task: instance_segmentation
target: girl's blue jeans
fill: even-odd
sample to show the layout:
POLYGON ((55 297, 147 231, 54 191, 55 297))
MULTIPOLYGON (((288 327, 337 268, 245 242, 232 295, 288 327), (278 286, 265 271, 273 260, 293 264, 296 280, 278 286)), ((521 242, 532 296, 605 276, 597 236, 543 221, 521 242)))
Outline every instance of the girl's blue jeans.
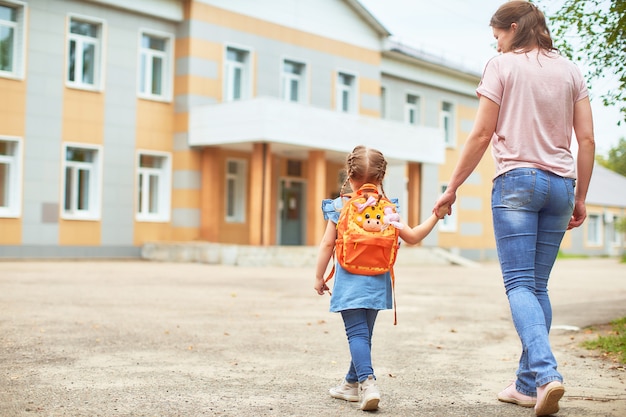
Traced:
POLYGON ((371 357, 372 336, 378 310, 368 309, 350 309, 341 312, 345 327, 351 355, 351 362, 348 373, 344 379, 348 382, 363 382, 370 375, 374 376, 371 357))
POLYGON ((522 350, 517 373, 516 389, 523 394, 536 397, 536 388, 555 380, 562 381, 562 376, 557 370, 556 360, 551 350, 548 336, 552 319, 552 310, 547 288, 550 274, 558 253, 561 242, 573 212, 575 179, 565 178, 534 168, 518 168, 502 174, 494 180, 492 192, 492 211, 497 250, 514 325, 522 343, 522 350))

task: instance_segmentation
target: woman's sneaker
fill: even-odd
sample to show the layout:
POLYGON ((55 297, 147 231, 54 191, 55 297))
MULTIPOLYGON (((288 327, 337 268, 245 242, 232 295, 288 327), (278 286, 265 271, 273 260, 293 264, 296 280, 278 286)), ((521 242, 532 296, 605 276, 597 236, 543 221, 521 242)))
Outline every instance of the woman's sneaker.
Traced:
POLYGON ((360 384, 360 388, 361 400, 360 409, 364 411, 368 411, 377 410, 380 399, 380 393, 373 376, 369 375, 367 379, 360 384))
POLYGON ((344 400, 346 401, 355 402, 359 401, 359 386, 357 382, 347 382, 345 379, 340 386, 334 387, 329 390, 331 397, 344 400))

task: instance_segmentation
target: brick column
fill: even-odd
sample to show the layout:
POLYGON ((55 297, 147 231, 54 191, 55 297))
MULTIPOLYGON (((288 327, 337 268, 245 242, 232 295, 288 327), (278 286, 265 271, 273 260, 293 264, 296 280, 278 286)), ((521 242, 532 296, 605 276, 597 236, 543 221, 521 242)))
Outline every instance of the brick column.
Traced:
POLYGON ((327 183, 327 166, 324 151, 314 150, 309 152, 307 178, 307 216, 308 220, 306 226, 306 245, 318 245, 322 238, 326 223, 323 218, 321 210, 321 200, 329 197, 326 185, 327 183))
POLYGON ((223 178, 219 174, 219 157, 217 148, 209 147, 202 148, 201 159, 201 179, 200 202, 200 239, 212 242, 219 242, 219 229, 221 222, 215 219, 224 219, 224 204, 215 204, 215 196, 223 195, 223 178))
POLYGON ((414 162, 408 162, 408 212, 407 221, 410 226, 414 227, 420 223, 421 197, 421 164, 414 162))
POLYGON ((272 170, 270 145, 266 143, 254 143, 250 169, 249 199, 250 197, 249 212, 249 228, 250 244, 268 246, 271 242, 271 219, 272 215, 271 204, 271 190, 272 170))

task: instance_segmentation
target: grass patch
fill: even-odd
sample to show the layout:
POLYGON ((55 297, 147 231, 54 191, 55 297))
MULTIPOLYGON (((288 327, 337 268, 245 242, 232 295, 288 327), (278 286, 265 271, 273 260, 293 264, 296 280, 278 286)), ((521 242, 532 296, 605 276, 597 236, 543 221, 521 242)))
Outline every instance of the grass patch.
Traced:
POLYGON ((600 350, 609 357, 615 359, 622 364, 626 364, 626 317, 618 319, 611 322, 612 330, 606 332, 606 335, 598 335, 597 339, 582 342, 582 347, 591 350, 600 350))

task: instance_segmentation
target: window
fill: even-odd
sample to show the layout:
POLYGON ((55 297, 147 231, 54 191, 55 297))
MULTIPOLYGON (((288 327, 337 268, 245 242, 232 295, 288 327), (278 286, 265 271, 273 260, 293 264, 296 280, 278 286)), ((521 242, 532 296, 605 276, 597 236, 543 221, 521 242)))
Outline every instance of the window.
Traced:
POLYGON ((62 217, 73 219, 96 220, 100 214, 99 202, 100 198, 100 147, 70 146, 65 146, 64 171, 63 208, 62 217))
POLYGON ((17 78, 23 78, 25 50, 25 43, 24 39, 25 33, 24 25, 25 3, 18 1, 6 1, 0 1, 0 76, 4 77, 17 78))
MULTIPOLYGON (((457 229, 457 217, 458 205, 453 210, 451 215, 446 215, 443 219, 439 221, 438 226, 439 224, 439 231, 446 232, 455 232, 457 229)), ((447 188, 447 184, 440 185, 440 194, 443 194, 447 188)))
POLYGON ((405 109, 405 119, 406 123, 413 125, 417 125, 421 124, 421 97, 411 94, 407 94, 406 98, 405 109))
POLYGON ((21 208, 21 169, 20 165, 21 159, 21 140, 9 138, 0 137, 0 217, 19 217, 21 208))
POLYGON ((304 102, 305 100, 304 94, 305 82, 305 64, 287 60, 283 60, 282 77, 282 98, 287 101, 296 102, 304 102))
POLYGON ((246 162, 243 160, 237 160, 231 159, 226 161, 226 222, 245 222, 245 189, 246 167, 246 162))
POLYGON ((225 101, 233 101, 250 98, 249 67, 250 53, 248 51, 231 47, 228 47, 226 51, 225 83, 225 101))
POLYGON ((170 215, 170 202, 171 172, 170 155, 163 153, 155 153, 141 152, 138 156, 137 183, 137 207, 136 218, 140 221, 169 221, 170 215))
POLYGON ((386 87, 381 87, 380 92, 380 117, 383 119, 387 119, 388 117, 387 102, 387 91, 386 87))
POLYGON ((100 23, 71 17, 69 23, 68 48, 67 82, 71 86, 81 88, 96 89, 100 89, 100 83, 102 48, 101 44, 103 25, 100 23))
POLYGON ((453 113, 453 104, 448 102, 443 102, 441 108, 441 113, 440 126, 444 131, 444 141, 446 146, 451 147, 455 146, 455 131, 453 113))
POLYGON ((587 241, 588 245, 593 246, 598 246, 602 245, 602 217, 597 214, 589 214, 587 221, 587 241))
POLYGON ((609 237, 608 241, 615 246, 621 246, 621 233, 617 230, 620 219, 616 216, 611 213, 607 213, 605 216, 607 223, 610 223, 607 232, 609 233, 609 237))
POLYGON ((165 34, 161 34, 142 32, 140 42, 140 59, 139 68, 140 72, 139 87, 139 93, 141 97, 160 100, 168 100, 171 96, 171 89, 170 85, 172 58, 172 36, 165 34))
POLYGON ((350 113, 356 113, 356 76, 339 72, 337 79, 337 110, 341 112, 350 113))

